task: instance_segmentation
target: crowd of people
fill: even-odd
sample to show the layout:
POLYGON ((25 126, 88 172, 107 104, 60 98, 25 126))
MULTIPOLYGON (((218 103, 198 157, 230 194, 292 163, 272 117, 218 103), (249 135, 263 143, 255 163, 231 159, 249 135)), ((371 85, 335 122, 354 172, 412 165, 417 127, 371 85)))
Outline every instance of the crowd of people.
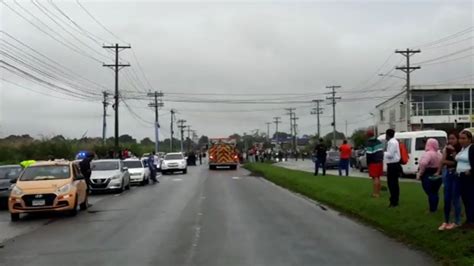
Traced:
MULTIPOLYGON (((421 181, 421 186, 427 196, 428 208, 431 213, 437 212, 439 203, 439 191, 442 185, 444 192, 444 222, 439 226, 439 230, 450 230, 460 226, 467 228, 474 228, 474 149, 472 133, 468 130, 464 130, 459 133, 455 131, 448 133, 448 144, 441 150, 437 139, 433 138, 426 139, 425 151, 419 162, 419 169, 416 178, 421 181), (462 225, 461 216, 464 205, 465 221, 462 225), (454 209, 454 217, 450 216, 454 209)), ((402 174, 402 165, 407 163, 408 157, 406 147, 395 138, 395 132, 392 128, 385 131, 386 141, 385 146, 370 129, 367 133, 366 156, 369 175, 373 180, 373 191, 372 195, 375 199, 380 197, 381 185, 380 179, 384 172, 384 164, 387 164, 386 170, 387 184, 390 196, 389 201, 389 208, 399 207, 400 190, 399 179, 402 174)), ((327 152, 323 139, 320 139, 314 150, 315 171, 313 175, 318 175, 320 168, 325 176, 327 152)), ((340 155, 339 170, 339 175, 343 174, 348 175, 350 154, 352 149, 345 140, 339 148, 340 155)))

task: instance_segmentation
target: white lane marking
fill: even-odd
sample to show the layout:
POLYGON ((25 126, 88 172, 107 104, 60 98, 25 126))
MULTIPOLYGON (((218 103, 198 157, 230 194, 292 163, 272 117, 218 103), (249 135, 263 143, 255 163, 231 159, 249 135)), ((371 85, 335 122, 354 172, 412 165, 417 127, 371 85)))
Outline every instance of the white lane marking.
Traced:
POLYGON ((234 177, 236 176, 232 177, 232 179, 237 180, 241 178, 239 177, 234 177))
POLYGON ((180 178, 173 178, 172 181, 181 181, 184 179, 180 178))

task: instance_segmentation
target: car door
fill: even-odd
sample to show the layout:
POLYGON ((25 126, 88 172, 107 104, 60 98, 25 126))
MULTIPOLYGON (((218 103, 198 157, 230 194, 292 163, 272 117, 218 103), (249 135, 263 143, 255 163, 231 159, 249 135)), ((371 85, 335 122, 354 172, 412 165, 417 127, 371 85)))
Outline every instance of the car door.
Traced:
POLYGON ((80 203, 84 202, 87 194, 87 185, 85 180, 77 165, 73 164, 73 176, 74 174, 73 180, 73 184, 77 187, 78 197, 78 203, 80 203), (77 180, 78 177, 82 177, 82 179, 77 180))
POLYGON ((128 170, 129 169, 124 169, 125 167, 123 161, 120 161, 120 168, 121 174, 123 179, 121 180, 124 180, 124 185, 127 186, 130 184, 130 176, 128 170))

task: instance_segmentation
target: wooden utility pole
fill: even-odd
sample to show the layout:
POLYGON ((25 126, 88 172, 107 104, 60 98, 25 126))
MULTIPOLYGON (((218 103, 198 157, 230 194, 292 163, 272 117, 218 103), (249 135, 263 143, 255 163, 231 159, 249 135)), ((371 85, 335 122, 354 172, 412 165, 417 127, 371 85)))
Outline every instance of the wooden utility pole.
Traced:
POLYGON ((401 54, 406 57, 406 66, 402 67, 396 67, 397 70, 400 70, 406 73, 406 115, 407 127, 407 131, 411 131, 411 120, 410 122, 411 114, 411 101, 410 80, 410 73, 414 71, 415 70, 422 68, 419 66, 414 67, 410 66, 410 57, 415 54, 422 52, 419 50, 412 50, 408 48, 405 50, 396 50, 395 53, 401 54))
POLYGON ((312 109, 311 114, 316 115, 317 117, 317 130, 318 138, 321 138, 320 131, 320 116, 323 112, 323 108, 320 107, 320 103, 324 101, 325 100, 319 99, 317 99, 312 101, 316 103, 316 107, 312 109))
POLYGON ((332 105, 333 113, 333 120, 332 124, 333 128, 333 145, 335 148, 336 144, 336 108, 335 110, 337 100, 341 99, 341 97, 336 97, 336 90, 337 88, 341 88, 341 86, 334 85, 330 86, 326 86, 326 88, 331 89, 331 92, 328 93, 332 96, 328 97, 325 98, 328 100, 330 100, 330 104, 332 105))
POLYGON ((131 64, 123 64, 119 63, 119 52, 124 49, 129 49, 132 47, 129 45, 125 46, 121 46, 118 44, 114 44, 116 45, 104 46, 102 48, 109 49, 115 49, 115 64, 103 64, 104 67, 109 67, 115 70, 115 92, 114 99, 115 97, 115 102, 113 106, 115 113, 115 128, 114 132, 115 140, 114 144, 115 148, 115 152, 120 156, 119 137, 119 70, 125 67, 129 67, 131 64))
POLYGON ((154 108, 155 114, 155 125, 154 129, 155 133, 155 152, 157 152, 158 154, 159 148, 159 127, 160 129, 159 120, 159 108, 164 106, 163 101, 162 103, 161 97, 163 97, 163 93, 162 92, 154 91, 156 92, 148 93, 147 95, 148 97, 152 97, 154 98, 153 102, 148 104, 148 106, 154 108))

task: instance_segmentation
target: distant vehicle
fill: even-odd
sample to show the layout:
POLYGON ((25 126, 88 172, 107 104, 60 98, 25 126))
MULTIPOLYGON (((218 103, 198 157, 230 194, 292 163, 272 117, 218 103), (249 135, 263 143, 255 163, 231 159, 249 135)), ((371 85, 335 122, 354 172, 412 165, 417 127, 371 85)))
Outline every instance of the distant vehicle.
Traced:
POLYGON ((88 206, 87 186, 85 181, 77 166, 73 162, 63 161, 61 162, 55 161, 53 162, 38 162, 24 169, 18 178, 11 181, 14 185, 11 191, 8 205, 12 221, 18 221, 22 213, 44 212, 57 211, 66 212, 72 216, 77 214, 78 208, 85 210, 88 206))
POLYGON ((165 174, 175 172, 181 172, 185 174, 187 173, 187 164, 185 156, 181 153, 167 153, 164 157, 163 161, 161 163, 161 170, 163 174, 165 174))
MULTIPOLYGON (((447 134, 445 131, 437 130, 428 130, 424 131, 398 132, 395 133, 395 137, 400 143, 404 143, 407 149, 409 156, 408 164, 402 165, 403 173, 405 175, 413 175, 417 173, 421 156, 424 152, 426 142, 428 138, 432 138, 437 139, 439 143, 440 149, 443 149, 446 144, 447 140, 447 134)), ((384 143, 386 142, 385 138, 385 134, 382 134, 377 138, 384 143)), ((384 173, 386 170, 386 164, 384 164, 384 173)))
POLYGON ((213 170, 219 167, 228 167, 231 169, 237 169, 239 162, 239 156, 238 152, 235 147, 236 143, 235 139, 227 138, 215 138, 210 140, 211 147, 210 145, 208 152, 209 154, 209 169, 213 170))
POLYGON ((116 159, 109 159, 105 160, 98 160, 92 161, 91 166, 92 170, 91 179, 91 191, 109 191, 114 190, 120 192, 124 191, 126 189, 130 189, 130 175, 127 168, 124 164, 122 160, 116 159))
POLYGON ((10 181, 18 178, 20 174, 22 169, 20 165, 4 165, 0 166, 0 207, 3 208, 7 208, 8 206, 8 200, 10 193, 11 182, 10 181))
POLYGON ((329 151, 328 153, 327 151, 326 168, 327 169, 334 169, 339 167, 340 156, 340 152, 338 151, 329 151))
POLYGON ((143 161, 138 159, 127 159, 123 161, 124 166, 127 168, 130 175, 130 181, 132 184, 136 184, 145 185, 149 183, 150 175, 150 171, 147 165, 145 165, 143 161))
POLYGON ((364 149, 360 154, 357 161, 357 167, 360 171, 361 172, 368 168, 367 163, 366 151, 364 149))

